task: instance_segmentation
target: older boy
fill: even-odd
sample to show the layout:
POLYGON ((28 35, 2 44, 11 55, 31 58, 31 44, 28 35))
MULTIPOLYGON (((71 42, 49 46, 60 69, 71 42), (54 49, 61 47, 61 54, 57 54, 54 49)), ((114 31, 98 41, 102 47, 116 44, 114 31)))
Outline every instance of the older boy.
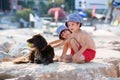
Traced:
MULTIPOLYGON (((90 35, 86 32, 81 30, 80 28, 82 24, 82 18, 77 14, 73 14, 69 15, 65 23, 68 28, 72 33, 69 38, 69 39, 66 40, 66 44, 68 44, 68 42, 73 50, 71 54, 72 56, 71 61, 72 59, 72 62, 78 63, 82 63, 89 62, 94 59, 96 53, 95 48, 95 44, 93 40, 90 35)), ((64 55, 66 54, 63 52, 62 57, 64 59, 65 59, 64 55)))

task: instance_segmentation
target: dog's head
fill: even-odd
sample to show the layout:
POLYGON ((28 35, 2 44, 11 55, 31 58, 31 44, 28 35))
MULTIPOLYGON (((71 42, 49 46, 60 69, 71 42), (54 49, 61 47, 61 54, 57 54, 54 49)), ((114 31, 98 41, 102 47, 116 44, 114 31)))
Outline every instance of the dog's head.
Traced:
POLYGON ((34 35, 32 38, 31 38, 27 40, 27 42, 33 45, 35 46, 33 47, 36 47, 40 49, 40 50, 46 46, 47 46, 47 42, 45 38, 41 35, 39 34, 34 35))

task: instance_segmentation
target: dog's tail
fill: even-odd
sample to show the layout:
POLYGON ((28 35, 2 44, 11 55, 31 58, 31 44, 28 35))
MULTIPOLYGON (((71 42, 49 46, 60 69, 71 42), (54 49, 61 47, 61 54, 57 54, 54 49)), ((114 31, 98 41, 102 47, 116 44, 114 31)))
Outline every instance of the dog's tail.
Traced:
POLYGON ((17 58, 11 61, 15 64, 26 63, 30 62, 29 61, 29 59, 25 57, 20 57, 18 58, 17 58))

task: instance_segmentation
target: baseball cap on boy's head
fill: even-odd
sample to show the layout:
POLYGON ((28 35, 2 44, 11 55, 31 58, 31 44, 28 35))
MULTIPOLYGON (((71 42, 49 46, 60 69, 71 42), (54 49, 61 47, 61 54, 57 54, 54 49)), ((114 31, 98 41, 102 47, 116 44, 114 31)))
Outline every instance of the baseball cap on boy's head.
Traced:
POLYGON ((68 28, 67 23, 68 22, 79 22, 81 25, 80 24, 80 28, 82 24, 83 21, 81 16, 80 18, 80 15, 76 13, 72 13, 74 14, 71 14, 67 16, 67 21, 66 19, 65 24, 68 28))
POLYGON ((67 30, 68 29, 65 25, 61 25, 57 28, 57 32, 59 36, 59 38, 64 40, 65 39, 60 36, 62 35, 60 35, 63 30, 67 30))

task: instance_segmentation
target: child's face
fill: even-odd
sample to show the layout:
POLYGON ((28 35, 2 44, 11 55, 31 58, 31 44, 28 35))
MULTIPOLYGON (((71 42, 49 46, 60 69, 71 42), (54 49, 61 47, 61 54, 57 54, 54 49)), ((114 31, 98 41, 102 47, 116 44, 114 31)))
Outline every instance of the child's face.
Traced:
POLYGON ((71 33, 69 30, 64 30, 63 32, 62 30, 61 36, 66 39, 67 38, 68 38, 71 33))
POLYGON ((67 22, 68 28, 71 32, 75 32, 79 30, 80 26, 80 23, 74 22, 67 22))

